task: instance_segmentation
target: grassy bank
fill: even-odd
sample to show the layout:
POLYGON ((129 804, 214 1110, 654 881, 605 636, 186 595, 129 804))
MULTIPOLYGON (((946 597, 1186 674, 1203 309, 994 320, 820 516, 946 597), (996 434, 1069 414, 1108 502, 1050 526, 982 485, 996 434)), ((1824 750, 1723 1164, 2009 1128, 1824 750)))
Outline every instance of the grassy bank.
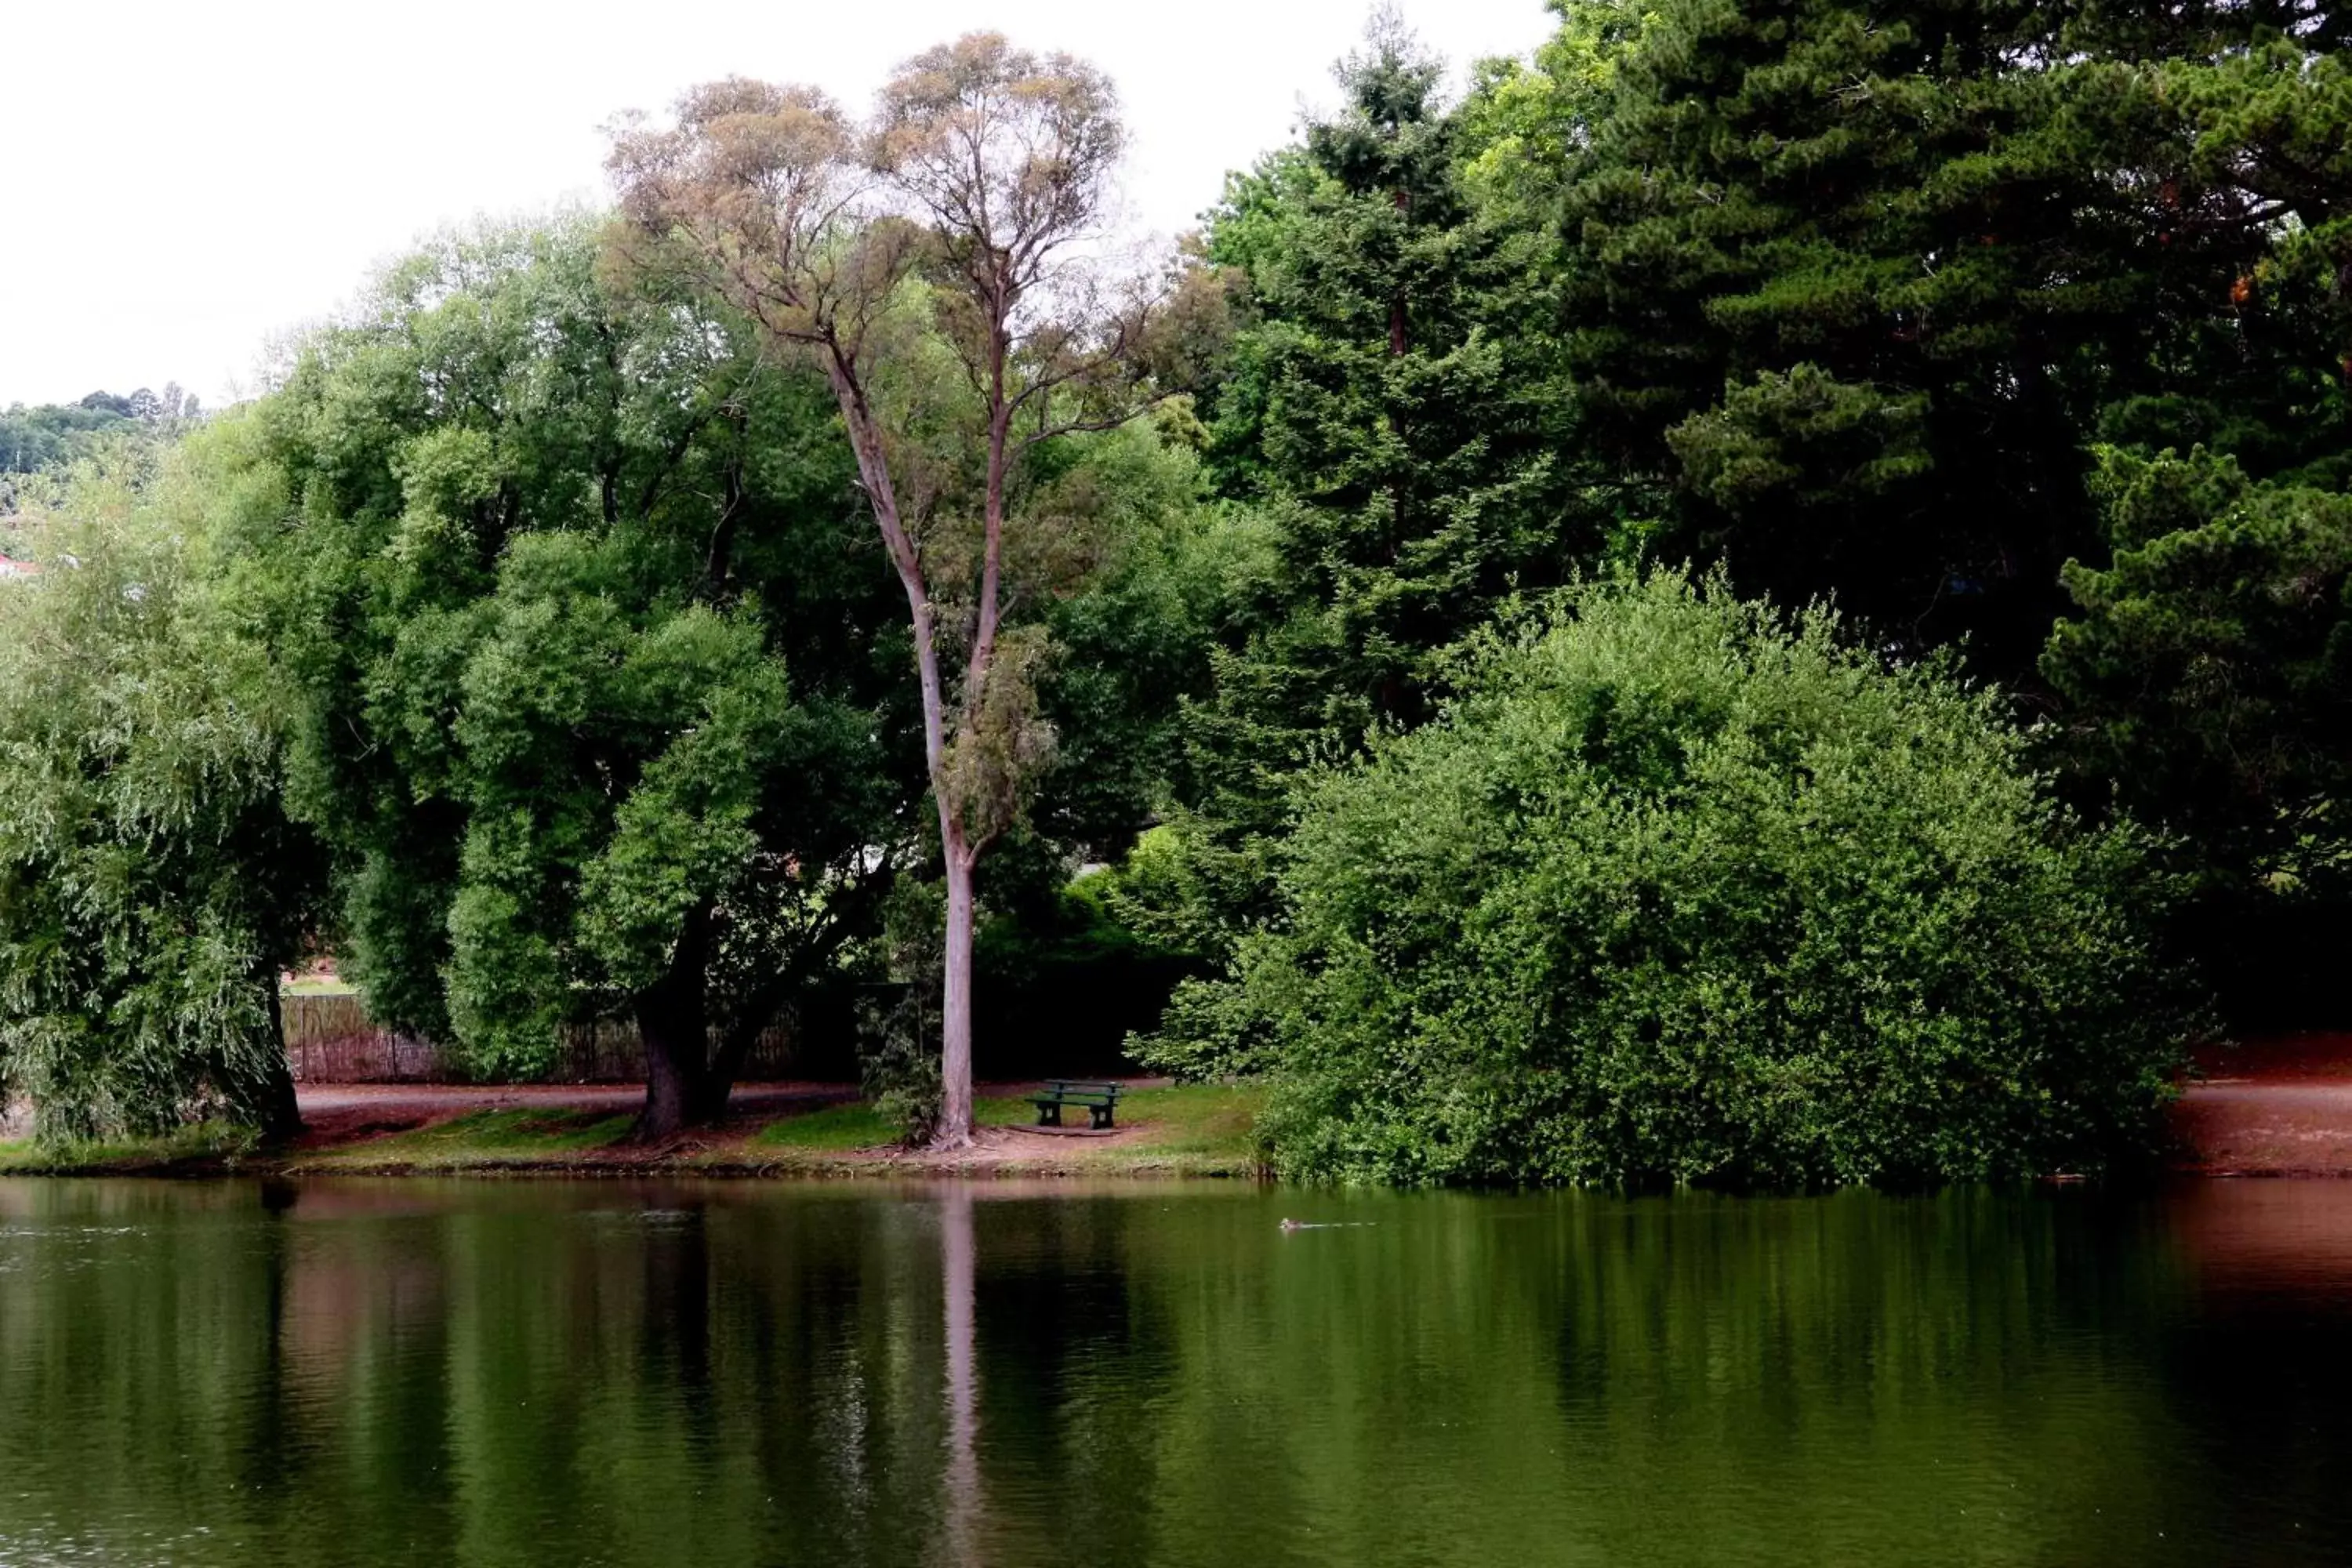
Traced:
POLYGON ((184 1128, 164 1137, 45 1145, 29 1141, 0 1142, 0 1175, 177 1173, 242 1168, 256 1161, 257 1138, 247 1129, 207 1124, 184 1128))
MULTIPOLYGON (((1255 1086, 1193 1085, 1133 1091, 1120 1100, 1118 1135, 1108 1138, 1029 1131, 1035 1111, 1026 1100, 982 1097, 974 1106, 984 1151, 992 1164, 1012 1173, 1047 1173, 1066 1168, 1079 1172, 1226 1175, 1255 1174, 1262 1163, 1254 1131, 1262 1093, 1255 1086)), ((900 1169, 937 1163, 956 1163, 955 1158, 886 1150, 895 1131, 873 1107, 861 1103, 829 1108, 770 1122, 751 1143, 779 1166, 819 1169, 852 1158, 900 1169)))
POLYGON ((670 1173, 756 1176, 903 1174, 1248 1176, 1262 1169, 1254 1130, 1262 1092, 1255 1086, 1213 1085, 1139 1089, 1122 1098, 1114 1135, 1030 1131, 1034 1109, 1022 1098, 982 1098, 975 1108, 981 1132, 974 1150, 954 1155, 898 1149, 890 1124, 865 1102, 821 1107, 700 1132, 655 1149, 630 1142, 631 1114, 551 1106, 485 1108, 396 1131, 371 1130, 286 1152, 259 1151, 247 1134, 212 1128, 190 1128, 167 1139, 46 1149, 30 1143, 0 1143, 0 1173, 213 1173, 236 1172, 298 1174, 629 1173, 670 1173))

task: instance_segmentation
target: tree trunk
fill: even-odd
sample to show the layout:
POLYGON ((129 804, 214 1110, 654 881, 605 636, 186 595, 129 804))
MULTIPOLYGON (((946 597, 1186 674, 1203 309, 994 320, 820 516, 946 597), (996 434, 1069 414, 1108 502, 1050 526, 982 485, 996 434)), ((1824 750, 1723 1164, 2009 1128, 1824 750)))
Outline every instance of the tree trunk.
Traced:
MULTIPOLYGON (((970 837, 963 800, 957 799, 935 754, 931 770, 940 812, 948 893, 942 1007, 941 1114, 932 1146, 950 1150, 967 1148, 972 1142, 971 1012, 974 907, 974 867, 988 839, 970 837)), ((966 669, 959 737, 968 742, 980 715, 984 712, 999 630, 1005 494, 1010 458, 1011 405, 1005 377, 1011 292, 1001 289, 992 297, 990 416, 984 500, 984 551, 974 639, 966 669)))
POLYGON ((704 1098, 701 1066, 697 1056, 703 1044, 682 1037, 685 1032, 672 1010, 655 1004, 650 995, 640 998, 636 1013, 646 1061, 647 1096, 634 1133, 638 1142, 656 1142, 675 1135, 696 1121, 704 1098))
MULTIPOLYGON (((899 514, 882 431, 866 399, 853 356, 828 338, 825 366, 851 439, 872 510, 908 601, 922 703, 927 767, 940 815, 948 896, 941 1053, 942 1106, 932 1146, 958 1150, 971 1142, 972 1099, 971 1048, 974 867, 982 847, 968 838, 961 805, 949 778, 947 702, 938 656, 936 616, 919 552, 899 514)), ((982 710, 999 624, 1004 490, 1012 407, 1003 388, 1003 313, 1010 307, 1000 298, 994 325, 987 491, 984 499, 985 550, 974 639, 961 701, 965 727, 982 710)))
POLYGON ((260 1132, 265 1142, 276 1144, 289 1142, 304 1129, 287 1052, 278 976, 274 967, 265 977, 268 1018, 273 1047, 263 1089, 260 1132))
POLYGON ((941 1113, 933 1146, 956 1150, 971 1144, 973 1123, 973 1092, 971 1061, 971 1012, 974 908, 972 861, 959 844, 951 841, 945 857, 947 893, 942 1019, 941 1113))
POLYGON ((690 911, 682 930, 667 974, 636 996, 635 1008, 646 1065, 647 1096, 635 1131, 638 1142, 656 1142, 714 1119, 724 1108, 725 1091, 711 1093, 704 968, 708 937, 708 910, 690 911))

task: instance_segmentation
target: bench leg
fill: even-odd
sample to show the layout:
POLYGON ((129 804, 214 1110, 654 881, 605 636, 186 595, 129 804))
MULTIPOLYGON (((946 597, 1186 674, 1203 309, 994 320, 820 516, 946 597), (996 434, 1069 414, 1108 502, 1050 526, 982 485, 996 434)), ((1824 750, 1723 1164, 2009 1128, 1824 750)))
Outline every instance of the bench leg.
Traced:
POLYGON ((1039 1107, 1038 1126, 1061 1126, 1060 1109, 1059 1104, 1049 1104, 1039 1107))
POLYGON ((1090 1108, 1092 1115, 1092 1126, 1097 1130, 1108 1130, 1113 1126, 1113 1109, 1108 1106, 1096 1106, 1090 1108))

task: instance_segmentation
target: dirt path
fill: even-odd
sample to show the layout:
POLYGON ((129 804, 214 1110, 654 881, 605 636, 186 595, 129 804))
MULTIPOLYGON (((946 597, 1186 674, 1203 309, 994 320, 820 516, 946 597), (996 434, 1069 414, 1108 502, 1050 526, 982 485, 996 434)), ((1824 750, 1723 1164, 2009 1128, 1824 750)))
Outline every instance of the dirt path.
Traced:
MULTIPOLYGON (((2211 1175, 2299 1175, 2352 1177, 2352 1034, 2303 1035, 2205 1052, 2172 1117, 2180 1169, 2211 1175)), ((484 1110, 526 1108, 618 1116, 633 1113, 642 1102, 643 1089, 628 1085, 448 1086, 445 1085, 315 1085, 299 1089, 306 1127, 298 1152, 345 1149, 484 1110)), ((1016 1128, 983 1128, 972 1149, 954 1156, 877 1150, 835 1156, 845 1163, 882 1164, 918 1173, 1015 1164, 1089 1144, 1119 1145, 1137 1136, 1129 1127, 1113 1135, 1016 1128)), ((722 1144, 743 1138, 778 1118, 855 1099, 848 1086, 804 1081, 745 1085, 734 1092, 725 1125, 697 1133, 697 1142, 722 1144)), ((662 1157, 662 1151, 623 1149, 600 1156, 624 1164, 662 1157)), ((984 1094, 1025 1094, 1031 1085, 982 1085, 984 1094)))
MULTIPOLYGON (((2216 1049, 2200 1055, 2199 1071, 2172 1111, 2177 1169, 2200 1174, 2352 1177, 2352 1033, 2303 1035, 2216 1049)), ((631 1115, 642 1102, 643 1089, 629 1085, 466 1086, 375 1084, 303 1085, 298 1092, 307 1128, 293 1152, 297 1156, 352 1150, 484 1110, 529 1109, 610 1116, 631 1115)), ((929 1174, 954 1169, 1017 1167, 1062 1155, 1112 1154, 1142 1139, 1146 1130, 1123 1124, 1117 1133, 983 1127, 972 1150, 953 1157, 877 1149, 834 1153, 835 1163, 929 1174)), ((724 1126, 698 1132, 692 1142, 701 1149, 742 1143, 777 1119, 853 1100, 855 1089, 838 1084, 800 1081, 751 1084, 737 1089, 724 1126)), ((678 1154, 677 1150, 618 1147, 582 1153, 582 1163, 657 1163, 678 1154)), ((1030 1084, 982 1086, 987 1095, 1025 1094, 1030 1084)))
POLYGON ((840 1156, 843 1161, 916 1175, 938 1175, 1024 1167, 1040 1161, 1132 1150, 1150 1142, 1153 1129, 1128 1124, 1112 1131, 1064 1128, 985 1126, 975 1128, 970 1147, 949 1154, 923 1149, 907 1150, 882 1148, 858 1151, 840 1156))
MULTIPOLYGON (((622 1084, 473 1086, 427 1084, 319 1084, 297 1088, 306 1130, 292 1147, 296 1154, 345 1149, 484 1111, 518 1110, 603 1116, 632 1115, 644 1104, 644 1089, 622 1084)), ((981 1127, 969 1149, 951 1155, 883 1148, 843 1153, 843 1161, 892 1165, 918 1173, 1021 1163, 1082 1146, 1097 1149, 1123 1148, 1143 1141, 1146 1130, 1129 1125, 1103 1132, 1083 1127, 981 1127)), ((697 1129, 685 1141, 705 1147, 741 1139, 781 1118, 857 1100, 855 1086, 809 1081, 739 1085, 730 1097, 725 1120, 715 1127, 697 1129)), ((659 1158, 668 1151, 625 1147, 584 1155, 629 1164, 659 1158)), ((1039 1086, 1032 1081, 975 1085, 982 1098, 1024 1098, 1039 1086)), ((1167 1086, 1167 1079, 1120 1079, 1129 1090, 1167 1086)))
POLYGON ((2207 1174, 2352 1176, 2352 1034, 2311 1034, 2262 1041, 2210 1051, 2200 1056, 2202 1081, 2190 1084, 2173 1113, 2173 1126, 2184 1149, 2182 1167, 2207 1174))

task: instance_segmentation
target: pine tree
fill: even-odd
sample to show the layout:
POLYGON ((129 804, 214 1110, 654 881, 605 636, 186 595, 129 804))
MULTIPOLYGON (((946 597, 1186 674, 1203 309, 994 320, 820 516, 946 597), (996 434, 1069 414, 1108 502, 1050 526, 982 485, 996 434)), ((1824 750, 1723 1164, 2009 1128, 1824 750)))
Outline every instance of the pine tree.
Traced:
POLYGON ((1388 16, 1339 70, 1343 107, 1232 184, 1210 226, 1209 257, 1247 278, 1250 316, 1224 379, 1204 399, 1210 466, 1223 492, 1263 513, 1262 551, 1236 564, 1235 606, 1213 697, 1192 712, 1188 795, 1208 845, 1228 855, 1222 900, 1246 908, 1263 880, 1252 846, 1280 828, 1287 774, 1307 757, 1356 746, 1370 730, 1417 721, 1430 711, 1438 656, 1516 588, 1556 582, 1598 537, 1583 521, 1565 395, 1558 371, 1549 235, 1498 220, 1465 173, 1480 150, 1473 118, 1442 96, 1444 67, 1388 16))
MULTIPOLYGON (((1676 495, 1669 548, 1726 556, 1742 586, 1794 601, 1829 593, 1897 643, 1969 637, 1981 668, 2023 675, 2063 601, 2059 565, 2098 548, 2085 448, 2097 432, 2163 441, 2215 414, 2208 395, 2221 378, 2322 399, 2342 342, 2334 332, 2264 332, 2247 308, 2264 289, 2312 296, 2316 252, 2331 253, 2342 163, 2331 16, 2316 10, 2123 4, 2086 9, 1992 0, 1957 5, 1882 0, 1672 0, 1634 30, 1613 64, 1604 103, 1569 150, 1560 209, 1570 350, 1591 427, 1630 477, 1665 479, 1676 495)), ((2340 443, 2324 411, 2286 425, 2340 443)))
POLYGON ((2175 939, 2202 967, 2240 1024, 2305 1025, 2342 1016, 2332 961, 2352 929, 2352 856, 2344 813, 2352 791, 2352 496, 2302 484, 2253 482, 2236 461, 2200 449, 2148 459, 2107 448, 2096 481, 2110 561, 2104 569, 2071 563, 2064 577, 2075 608, 2053 631, 2041 670, 2063 702, 2053 745, 2092 805, 2114 800, 2168 834, 2192 893, 2175 939))

